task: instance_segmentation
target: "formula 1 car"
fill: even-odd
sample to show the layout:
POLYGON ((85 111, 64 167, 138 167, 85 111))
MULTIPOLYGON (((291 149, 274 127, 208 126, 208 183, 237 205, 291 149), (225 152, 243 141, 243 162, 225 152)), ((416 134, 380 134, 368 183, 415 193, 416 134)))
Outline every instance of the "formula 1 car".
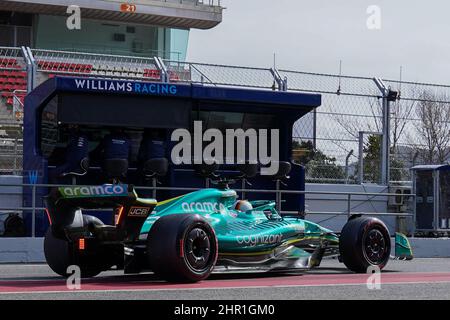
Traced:
MULTIPOLYGON (((126 274, 150 270, 168 281, 194 282, 206 279, 215 268, 275 271, 288 271, 318 267, 323 257, 337 255, 349 270, 360 273, 365 272, 369 266, 385 267, 390 257, 391 242, 388 230, 383 222, 373 217, 352 216, 339 234, 297 216, 282 216, 277 212, 275 200, 237 201, 237 192, 228 188, 227 182, 222 181, 217 188, 204 189, 158 203, 153 199, 140 199, 131 185, 73 186, 54 189, 46 199, 47 212, 51 225, 45 237, 44 246, 46 261, 53 271, 67 277, 67 268, 72 264, 80 267, 82 277, 91 277, 113 267, 124 270, 126 274), (99 219, 82 213, 81 209, 100 209, 113 208, 116 212, 114 225, 105 225, 99 219)), ((407 238, 397 234, 396 245, 403 258, 411 258, 412 254, 407 238)))

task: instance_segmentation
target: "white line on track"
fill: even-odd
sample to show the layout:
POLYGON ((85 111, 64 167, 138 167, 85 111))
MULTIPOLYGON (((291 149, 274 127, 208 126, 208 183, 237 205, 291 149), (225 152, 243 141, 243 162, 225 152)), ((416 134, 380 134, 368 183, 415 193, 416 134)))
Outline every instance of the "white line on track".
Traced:
MULTIPOLYGON (((142 289, 104 289, 82 290, 84 289, 76 290, 66 290, 44 291, 22 291, 0 292, 0 296, 7 294, 41 294, 64 293, 64 294, 71 293, 107 293, 138 292, 147 292, 170 291, 190 291, 213 290, 245 289, 291 288, 300 287, 298 288, 313 287, 320 287, 361 286, 366 286, 365 283, 345 283, 341 284, 309 284, 287 285, 256 286, 244 287, 245 286, 226 287, 191 288, 174 288, 142 289)), ((404 282, 391 282, 381 283, 381 286, 386 285, 401 285, 434 284, 450 284, 450 280, 446 280, 444 281, 434 281, 428 282, 424 281, 404 282)))

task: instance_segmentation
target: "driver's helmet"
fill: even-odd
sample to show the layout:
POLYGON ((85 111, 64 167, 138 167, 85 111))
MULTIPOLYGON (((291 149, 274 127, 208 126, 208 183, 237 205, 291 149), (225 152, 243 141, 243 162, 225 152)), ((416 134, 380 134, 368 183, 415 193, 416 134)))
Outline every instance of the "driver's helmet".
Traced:
POLYGON ((246 212, 250 210, 253 210, 253 206, 252 205, 249 201, 245 200, 237 200, 234 205, 234 209, 237 210, 244 212, 246 212))

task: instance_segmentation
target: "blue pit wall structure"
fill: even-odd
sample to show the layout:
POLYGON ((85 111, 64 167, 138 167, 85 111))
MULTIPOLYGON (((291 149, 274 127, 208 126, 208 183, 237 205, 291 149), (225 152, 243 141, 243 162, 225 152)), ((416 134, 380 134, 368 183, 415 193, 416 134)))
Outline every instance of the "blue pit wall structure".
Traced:
MULTIPOLYGON (((61 146, 61 128, 71 124, 76 124, 99 132, 105 128, 120 127, 132 130, 159 129, 165 130, 166 155, 170 163, 168 175, 161 180, 161 187, 204 187, 205 180, 197 176, 190 165, 175 165, 170 162, 170 153, 175 142, 171 142, 170 137, 173 130, 181 128, 192 130, 194 120, 214 119, 209 124, 204 122, 203 130, 210 126, 216 126, 222 129, 227 128, 226 118, 231 115, 235 122, 231 129, 237 129, 241 120, 243 129, 256 127, 272 129, 279 129, 280 141, 280 151, 279 156, 281 161, 291 161, 292 149, 292 131, 294 122, 321 105, 321 96, 317 94, 252 89, 194 84, 159 83, 90 78, 55 77, 44 82, 26 96, 24 110, 24 184, 48 184, 52 168, 51 153, 61 146)), ((305 174, 303 166, 293 165, 290 178, 282 189, 293 190, 305 190, 305 174)), ((297 194, 284 194, 283 210, 305 212, 305 196, 297 194)), ((86 176, 78 178, 77 185, 103 184, 99 170, 93 166, 86 176)), ((275 182, 264 176, 259 176, 249 180, 253 185, 248 189, 275 189, 275 182)), ((47 215, 42 211, 36 211, 36 236, 43 236, 48 226, 47 215)), ((36 207, 43 207, 43 197, 49 193, 49 188, 36 188, 36 207)), ((24 187, 23 204, 25 208, 32 207, 32 187, 24 187)), ((138 186, 140 181, 139 173, 131 165, 127 182, 138 186)), ((182 194, 182 191, 159 191, 157 197, 159 201, 182 194)), ((275 194, 246 193, 249 199, 275 199, 275 194)), ((28 235, 31 234, 31 212, 24 212, 28 235)), ((96 213, 106 223, 111 223, 111 213, 96 213)), ((218 173, 228 172, 226 165, 222 165, 218 173)), ((57 184, 70 184, 71 180, 63 179, 57 184)), ((238 182, 230 188, 240 189, 242 183, 238 182)))

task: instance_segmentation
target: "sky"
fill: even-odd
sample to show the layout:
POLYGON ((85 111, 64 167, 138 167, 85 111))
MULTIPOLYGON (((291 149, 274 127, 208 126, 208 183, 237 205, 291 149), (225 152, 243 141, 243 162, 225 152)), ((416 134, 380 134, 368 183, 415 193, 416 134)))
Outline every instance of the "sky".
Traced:
POLYGON ((276 53, 276 64, 278 68, 324 73, 339 73, 339 60, 342 60, 342 74, 399 79, 401 66, 403 80, 450 84, 450 1, 446 0, 419 1, 415 0, 278 0, 222 0, 222 4, 225 8, 223 15, 223 22, 215 28, 208 30, 191 30, 187 61, 261 67, 271 67, 276 53), (367 20, 380 22, 380 29, 370 30, 367 26, 367 20), (379 8, 379 21, 373 11, 367 13, 368 7, 373 5, 379 8))

